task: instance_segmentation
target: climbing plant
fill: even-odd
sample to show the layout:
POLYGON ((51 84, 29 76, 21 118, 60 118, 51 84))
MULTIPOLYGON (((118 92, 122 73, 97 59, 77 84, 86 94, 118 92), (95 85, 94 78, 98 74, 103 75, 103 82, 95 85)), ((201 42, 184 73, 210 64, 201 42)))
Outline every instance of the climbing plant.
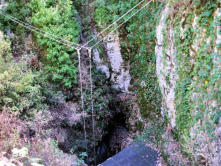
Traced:
POLYGON ((220 97, 220 88, 217 87, 220 77, 220 68, 214 63, 216 63, 214 59, 220 58, 216 52, 216 48, 217 32, 216 34, 217 21, 214 16, 217 9, 217 1, 204 1, 200 4, 199 1, 193 1, 190 3, 184 3, 182 10, 175 11, 176 14, 175 18, 166 20, 168 25, 174 25, 174 35, 176 50, 177 70, 178 78, 176 85, 176 124, 175 135, 177 136, 177 140, 183 145, 183 149, 187 156, 191 158, 191 162, 197 164, 198 160, 196 157, 201 145, 206 144, 207 146, 207 150, 211 152, 206 157, 210 163, 212 159, 211 153, 215 154, 211 144, 215 137, 215 129, 218 112, 219 112, 220 102, 212 103, 215 101, 219 101, 220 97), (199 139, 202 134, 204 138, 199 145, 199 139))
POLYGON ((196 101, 191 100, 193 92, 202 94, 198 98, 202 98, 196 103, 200 104, 198 106, 199 112, 201 115, 198 114, 197 118, 202 118, 203 112, 206 108, 203 102, 205 100, 211 100, 209 96, 206 97, 208 88, 213 88, 211 81, 213 82, 211 75, 212 69, 214 68, 213 57, 214 53, 213 52, 214 42, 216 38, 215 26, 213 13, 215 12, 216 8, 216 3, 211 1, 205 4, 201 9, 198 9, 200 14, 197 19, 197 25, 202 29, 206 29, 206 33, 201 34, 200 29, 196 29, 192 26, 192 22, 194 18, 193 15, 189 14, 185 23, 184 39, 179 36, 181 36, 180 25, 176 23, 176 31, 175 35, 177 52, 178 67, 178 71, 179 79, 177 84, 176 97, 177 102, 176 104, 178 113, 177 114, 177 125, 180 131, 188 130, 189 127, 194 123, 192 114, 190 114, 192 109, 196 109, 195 108, 196 101), (192 45, 196 44, 197 40, 201 41, 201 44, 196 50, 192 45), (202 38, 207 38, 210 37, 209 41, 202 41, 202 38), (188 63, 192 60, 195 63, 188 63))

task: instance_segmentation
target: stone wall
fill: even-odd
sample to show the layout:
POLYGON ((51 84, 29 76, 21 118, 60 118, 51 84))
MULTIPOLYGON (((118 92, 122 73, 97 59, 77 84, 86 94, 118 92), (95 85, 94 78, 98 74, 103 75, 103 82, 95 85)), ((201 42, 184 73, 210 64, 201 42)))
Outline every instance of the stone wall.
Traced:
POLYGON ((156 30, 157 42, 155 50, 156 56, 156 70, 161 91, 163 97, 162 106, 162 115, 169 119, 169 123, 172 130, 177 132, 178 141, 183 147, 183 151, 190 155, 193 164, 200 165, 207 164, 216 166, 220 165, 221 158, 220 153, 220 123, 215 123, 214 116, 219 118, 220 110, 220 78, 221 65, 220 62, 221 55, 220 50, 221 37, 220 30, 220 15, 221 11, 218 7, 218 2, 213 1, 209 2, 204 2, 200 4, 190 1, 182 3, 168 3, 162 12, 161 18, 156 30), (181 10, 176 10, 178 6, 181 10))

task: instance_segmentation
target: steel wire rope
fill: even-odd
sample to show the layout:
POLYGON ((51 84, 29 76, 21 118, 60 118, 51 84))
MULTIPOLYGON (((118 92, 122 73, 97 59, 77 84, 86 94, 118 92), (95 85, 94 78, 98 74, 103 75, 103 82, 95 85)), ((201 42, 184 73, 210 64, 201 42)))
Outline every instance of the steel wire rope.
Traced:
POLYGON ((3 13, 1 9, 0 11, 0 15, 2 15, 11 20, 12 21, 13 21, 26 28, 37 33, 40 33, 41 35, 45 34, 49 36, 52 36, 53 38, 53 39, 48 37, 46 37, 55 41, 56 40, 56 42, 59 41, 59 43, 64 44, 64 42, 70 43, 65 45, 67 46, 72 47, 73 47, 72 44, 77 46, 78 47, 86 48, 87 49, 86 47, 80 46, 80 45, 73 42, 71 42, 65 39, 62 39, 62 38, 51 33, 45 31, 41 29, 37 28, 30 24, 22 21, 18 19, 17 18, 12 16, 8 14, 3 13), (58 38, 60 40, 57 40, 58 38), (57 39, 55 39, 56 37, 57 39))
POLYGON ((93 45, 94 46, 89 47, 92 49, 98 44, 102 41, 108 36, 119 28, 127 22, 134 16, 144 8, 148 6, 153 0, 151 0, 143 6, 138 10, 135 12, 123 22, 120 24, 110 32, 104 37, 93 45))
POLYGON ((119 21, 125 16, 135 9, 135 8, 144 2, 146 0, 143 0, 137 4, 125 13, 116 20, 113 22, 107 27, 99 33, 94 37, 92 37, 92 39, 85 43, 83 46, 84 48, 86 46, 92 41, 102 34, 114 25, 119 21))

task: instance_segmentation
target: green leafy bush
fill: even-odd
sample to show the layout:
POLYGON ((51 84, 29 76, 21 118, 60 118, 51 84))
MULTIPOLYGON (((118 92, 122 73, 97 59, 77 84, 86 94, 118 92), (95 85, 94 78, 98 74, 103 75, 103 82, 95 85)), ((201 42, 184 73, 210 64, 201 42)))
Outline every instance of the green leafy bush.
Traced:
MULTIPOLYGON (((30 20, 32 24, 39 28, 42 28, 43 30, 61 37, 62 38, 70 41, 76 43, 78 42, 79 33, 80 29, 76 19, 76 10, 72 6, 72 2, 69 0, 54 0, 56 1, 31 0, 28 5, 31 10, 32 16, 30 20)), ((73 48, 70 48, 51 40, 44 37, 38 34, 36 34, 37 43, 41 46, 43 55, 46 55, 46 58, 42 57, 42 59, 46 65, 45 69, 48 73, 51 79, 56 83, 65 87, 72 87, 73 84, 76 84, 77 76, 77 66, 76 55, 73 48)))
POLYGON ((5 105, 8 109, 7 110, 11 112, 18 112, 23 116, 28 116, 32 115, 35 111, 40 110, 45 108, 44 104, 42 104, 45 99, 42 95, 41 91, 40 90, 40 86, 38 85, 33 84, 35 79, 35 77, 34 73, 26 68, 25 68, 19 64, 15 65, 9 64, 7 68, 5 68, 5 70, 0 72, 0 108, 1 110, 5 105))
MULTIPOLYGON (((20 20, 25 21, 26 21, 27 16, 30 15, 30 11, 28 7, 27 9, 27 3, 30 1, 28 0, 7 0, 8 4, 6 9, 4 9, 4 12, 15 17, 20 20)), ((23 27, 14 22, 8 20, 7 18, 0 15, 0 25, 3 24, 5 28, 6 27, 13 31, 15 33, 19 35, 20 33, 20 35, 26 30, 23 27)), ((6 30, 4 27, 2 30, 6 30)))
MULTIPOLYGON (((80 27, 77 21, 76 16, 77 12, 74 8, 71 0, 29 0, 23 1, 17 0, 15 1, 9 0, 5 13, 12 15, 17 18, 24 22, 28 22, 38 28, 42 29, 42 30, 58 36, 61 38, 57 40, 64 39, 77 44, 78 40, 80 31, 80 27)), ((60 87, 66 88, 70 88, 76 83, 77 77, 77 64, 76 51, 72 48, 68 47, 49 39, 45 35, 44 37, 38 33, 35 33, 36 40, 37 44, 40 48, 41 58, 45 65, 45 71, 51 80, 55 83, 60 87)), ((3 22, 4 27, 9 27, 16 35, 20 36, 24 36, 26 30, 22 27, 16 23, 9 21, 7 18, 1 17, 0 18, 3 22)))
POLYGON ((17 63, 11 58, 10 57, 10 47, 8 42, 4 40, 4 37, 1 32, 0 37, 0 46, 1 44, 0 53, 0 110, 2 110, 4 106, 7 107, 8 112, 18 112, 22 116, 26 117, 32 115, 34 111, 44 109, 45 105, 41 103, 43 103, 45 99, 42 95, 40 86, 38 84, 34 84, 37 75, 29 69, 26 63, 22 61, 17 63))

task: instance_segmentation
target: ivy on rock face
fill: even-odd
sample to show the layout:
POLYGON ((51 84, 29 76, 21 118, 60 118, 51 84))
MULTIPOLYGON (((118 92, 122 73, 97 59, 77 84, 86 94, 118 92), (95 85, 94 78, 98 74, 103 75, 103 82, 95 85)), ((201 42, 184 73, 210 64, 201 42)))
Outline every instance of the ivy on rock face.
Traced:
POLYGON ((216 124, 217 120, 220 116, 220 84, 218 80, 220 80, 220 67, 215 64, 214 57, 221 57, 215 52, 217 36, 216 31, 216 20, 215 13, 217 10, 217 1, 203 1, 202 3, 198 3, 199 1, 195 0, 188 4, 183 4, 185 8, 176 12, 175 18, 167 20, 167 23, 174 25, 174 35, 176 51, 177 74, 179 78, 176 83, 176 128, 174 133, 177 139, 182 145, 182 149, 195 165, 199 165, 197 159, 194 157, 198 155, 197 153, 205 153, 209 163, 214 159, 207 155, 215 154, 212 147, 210 147, 216 137, 216 124), (202 147, 206 147, 210 153, 203 152, 202 147), (200 140, 199 137, 204 138, 204 140, 200 140), (185 22, 181 23, 184 18, 185 22))

